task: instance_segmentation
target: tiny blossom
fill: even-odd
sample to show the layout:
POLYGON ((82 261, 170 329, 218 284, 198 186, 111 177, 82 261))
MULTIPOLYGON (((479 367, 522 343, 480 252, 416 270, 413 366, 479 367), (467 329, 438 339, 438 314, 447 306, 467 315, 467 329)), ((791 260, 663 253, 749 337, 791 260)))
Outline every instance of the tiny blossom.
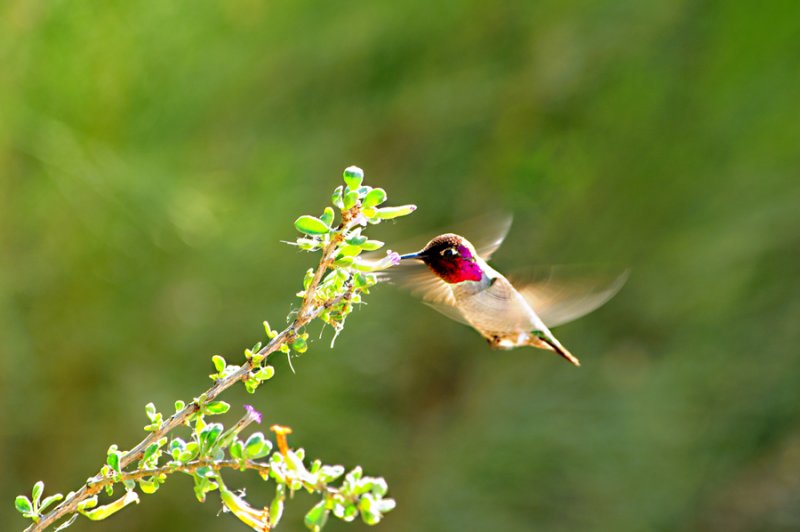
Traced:
POLYGON ((248 418, 250 418, 254 422, 260 425, 262 418, 262 414, 258 411, 251 405, 245 404, 244 407, 247 413, 248 418))
POLYGON ((388 251, 387 252, 387 258, 391 263, 392 266, 396 266, 396 265, 400 264, 401 259, 399 253, 390 250, 388 251))
POLYGON ((399 264, 401 259, 399 254, 390 250, 387 250, 386 256, 380 260, 375 264, 375 269, 385 269, 399 264))
POLYGON ((366 227, 368 224, 368 219, 359 209, 359 211, 353 220, 355 224, 360 225, 366 227))

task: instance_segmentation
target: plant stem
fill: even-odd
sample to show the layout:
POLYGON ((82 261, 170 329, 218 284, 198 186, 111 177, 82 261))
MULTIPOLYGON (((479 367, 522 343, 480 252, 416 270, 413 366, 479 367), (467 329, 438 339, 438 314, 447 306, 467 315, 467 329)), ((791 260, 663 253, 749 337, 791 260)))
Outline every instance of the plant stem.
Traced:
POLYGON ((202 467, 209 467, 217 471, 224 468, 241 469, 246 469, 255 470, 263 474, 268 474, 270 470, 270 465, 268 464, 247 460, 243 464, 236 460, 217 460, 205 459, 201 460, 195 460, 178 465, 167 465, 152 469, 143 469, 127 472, 122 472, 117 479, 110 477, 106 477, 90 485, 93 488, 103 489, 108 485, 119 481, 136 480, 152 476, 157 476, 163 474, 170 474, 176 472, 181 472, 190 474, 202 467))

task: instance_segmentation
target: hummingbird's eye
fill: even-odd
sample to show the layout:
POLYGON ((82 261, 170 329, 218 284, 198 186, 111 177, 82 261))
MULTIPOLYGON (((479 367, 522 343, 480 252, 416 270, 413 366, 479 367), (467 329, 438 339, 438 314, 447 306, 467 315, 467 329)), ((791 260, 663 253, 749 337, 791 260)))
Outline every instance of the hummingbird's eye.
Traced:
POLYGON ((454 248, 450 247, 443 250, 442 249, 441 255, 444 257, 452 258, 453 257, 458 256, 458 251, 454 248))

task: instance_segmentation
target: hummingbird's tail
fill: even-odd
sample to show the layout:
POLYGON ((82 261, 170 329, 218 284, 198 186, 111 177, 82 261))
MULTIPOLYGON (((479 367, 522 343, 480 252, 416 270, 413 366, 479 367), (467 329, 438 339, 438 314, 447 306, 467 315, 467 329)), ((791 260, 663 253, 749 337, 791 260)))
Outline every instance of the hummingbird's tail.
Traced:
POLYGON ((554 351, 576 366, 581 366, 580 361, 573 355, 548 331, 536 331, 531 336, 531 345, 537 347, 554 351))

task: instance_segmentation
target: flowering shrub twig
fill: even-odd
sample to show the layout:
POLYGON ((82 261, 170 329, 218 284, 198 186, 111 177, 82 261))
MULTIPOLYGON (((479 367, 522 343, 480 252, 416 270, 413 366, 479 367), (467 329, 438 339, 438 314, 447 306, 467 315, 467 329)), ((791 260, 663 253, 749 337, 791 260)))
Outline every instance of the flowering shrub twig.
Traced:
POLYGON ((274 367, 266 363, 272 353, 281 352, 289 357, 306 352, 308 333, 304 330, 311 321, 319 319, 333 328, 335 340, 352 310, 378 281, 376 273, 397 263, 400 256, 390 251, 382 260, 367 260, 359 255, 364 251, 373 251, 383 247, 383 242, 368 239, 362 232, 367 225, 410 214, 416 206, 380 207, 387 199, 384 189, 363 186, 363 170, 351 166, 344 171, 345 185, 336 188, 331 199, 333 207, 326 207, 320 217, 305 215, 296 220, 295 227, 303 235, 290 243, 305 251, 322 253, 318 266, 307 271, 299 295, 302 300, 289 326, 279 332, 264 322, 267 341, 244 351, 245 357, 241 364, 230 364, 220 355, 211 357, 215 372, 210 375, 213 385, 189 403, 176 400, 174 413, 165 419, 151 402, 144 409, 149 422, 143 429, 149 434, 132 449, 124 451, 113 445, 108 449, 105 465, 80 488, 64 496, 57 494, 43 498, 44 484, 37 481, 30 496, 20 495, 15 500, 16 509, 33 523, 26 530, 39 532, 61 521, 57 531, 65 528, 81 515, 93 520, 105 519, 130 504, 139 502, 138 492, 151 495, 175 472, 193 477, 195 497, 202 503, 209 492, 218 491, 224 508, 254 530, 267 531, 279 524, 285 499, 300 489, 320 495, 320 501, 306 514, 305 523, 310 530, 320 530, 330 515, 350 522, 360 515, 364 523, 375 524, 394 507, 394 500, 384 497, 389 487, 382 478, 363 476, 361 468, 356 467, 346 474, 343 465, 325 465, 318 459, 306 465, 304 449, 292 449, 286 440, 291 428, 272 425, 278 451, 262 432, 255 432, 246 437, 240 434, 249 424, 261 422, 261 414, 248 405, 244 405, 245 415, 227 431, 221 423, 208 421, 209 417, 227 412, 231 405, 216 398, 238 381, 251 393, 275 374, 274 367), (256 471, 263 479, 275 481, 275 495, 269 507, 254 508, 240 495, 228 488, 222 477, 222 470, 256 471), (111 497, 118 486, 124 490, 122 496, 98 507, 98 495, 102 492, 111 497), (187 440, 171 433, 180 427, 189 427, 187 440), (334 207, 339 211, 339 224, 334 226, 334 207))

